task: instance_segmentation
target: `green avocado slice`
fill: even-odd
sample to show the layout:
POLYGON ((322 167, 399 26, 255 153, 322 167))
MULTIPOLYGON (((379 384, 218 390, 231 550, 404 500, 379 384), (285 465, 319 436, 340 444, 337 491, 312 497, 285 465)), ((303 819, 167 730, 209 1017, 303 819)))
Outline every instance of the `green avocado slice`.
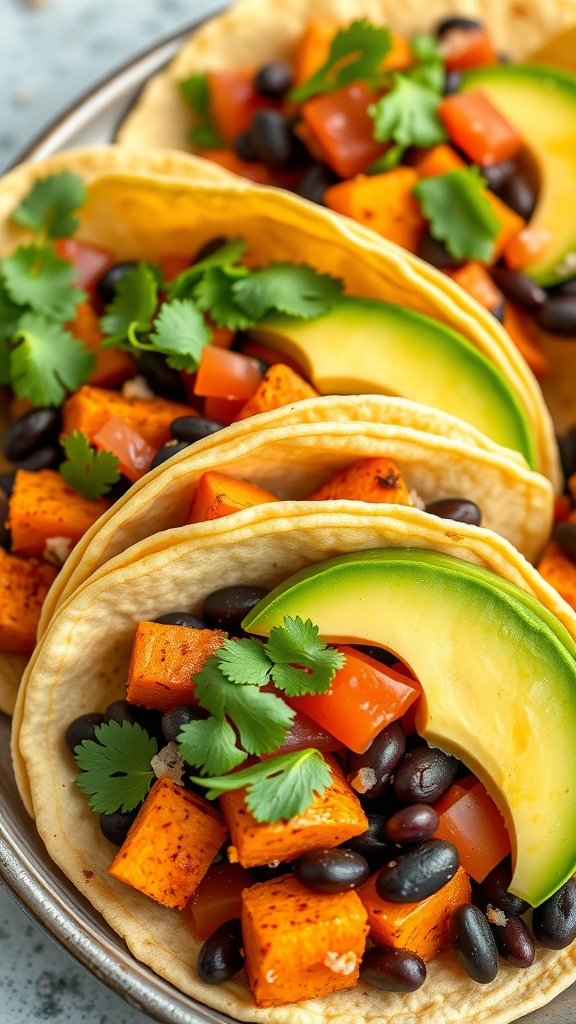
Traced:
POLYGON ((252 338, 294 358, 318 390, 324 394, 394 394, 431 406, 461 418, 501 445, 521 452, 531 467, 535 465, 535 446, 527 415, 517 395, 498 368, 462 335, 436 320, 399 305, 346 296, 327 314, 307 321, 278 315, 268 317, 249 332, 252 338))
POLYGON ((539 259, 523 271, 543 286, 550 286, 576 275, 576 212, 574 201, 576 190, 576 77, 567 71, 534 65, 510 65, 489 66, 471 70, 464 75, 461 90, 480 89, 511 124, 520 131, 539 178, 539 196, 537 206, 530 220, 530 226, 550 231, 551 241, 539 259))
POLYGON ((535 600, 496 575, 449 556, 409 548, 368 551, 337 557, 302 570, 275 590, 248 615, 243 624, 245 630, 265 636, 288 615, 312 619, 324 640, 376 644, 394 652, 414 673, 424 689, 417 716, 417 731, 431 744, 457 756, 482 780, 505 818, 513 849, 514 871, 511 890, 536 907, 557 890, 576 871, 576 665, 572 649, 562 642, 564 630, 535 600))

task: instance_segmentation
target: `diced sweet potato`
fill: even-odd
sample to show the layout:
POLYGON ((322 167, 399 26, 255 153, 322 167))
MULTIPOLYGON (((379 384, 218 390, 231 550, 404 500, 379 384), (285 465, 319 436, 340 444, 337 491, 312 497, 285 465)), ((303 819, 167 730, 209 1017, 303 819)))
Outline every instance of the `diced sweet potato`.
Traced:
POLYGON ((236 418, 237 421, 300 401, 318 396, 318 392, 302 378, 285 364, 279 363, 269 368, 255 392, 247 401, 236 418))
POLYGON ((166 779, 159 779, 151 789, 124 842, 110 866, 110 874, 167 907, 183 908, 202 879, 226 838, 226 830, 220 814, 203 798, 166 779))
POLYGON ((539 340, 539 330, 533 316, 526 311, 516 306, 508 300, 506 304, 503 325, 538 380, 545 378, 550 372, 550 362, 540 347, 539 340))
POLYGON ((291 874, 250 887, 242 893, 242 930, 248 978, 257 1006, 269 1007, 327 995, 332 992, 351 987, 358 982, 359 964, 364 952, 367 932, 366 912, 357 894, 353 891, 331 895, 314 893, 302 886, 291 874))
POLYGON ((56 569, 48 565, 10 555, 0 550, 0 651, 4 653, 24 655, 30 655, 34 649, 38 623, 43 603, 49 588, 57 574, 56 569))
POLYGON ((340 768, 332 758, 326 756, 332 775, 332 783, 321 796, 316 795, 312 804, 307 810, 289 820, 275 823, 257 822, 246 806, 245 789, 223 793, 220 799, 220 806, 230 833, 232 844, 228 850, 229 861, 249 867, 265 864, 273 860, 288 861, 311 849, 318 847, 334 847, 363 832, 368 826, 366 817, 357 797, 348 784, 340 768))
POLYGON ((338 30, 338 25, 336 21, 326 18, 316 18, 309 22, 298 45, 294 62, 294 78, 296 86, 301 84, 309 79, 328 59, 331 43, 338 30))
POLYGON ((63 406, 63 436, 75 431, 83 432, 91 441, 108 420, 116 416, 122 418, 134 431, 142 436, 155 450, 170 439, 170 424, 176 417, 198 415, 191 407, 158 397, 148 400, 134 398, 126 399, 116 392, 85 385, 67 399, 63 406))
POLYGON ((525 220, 521 217, 497 196, 488 190, 484 190, 483 194, 489 201, 497 218, 501 225, 499 233, 494 241, 491 263, 495 263, 500 259, 504 252, 526 224, 525 220))
POLYGON ((550 541, 546 547, 543 555, 537 567, 539 572, 548 583, 557 590, 560 596, 576 611, 576 563, 569 558, 555 541, 550 541))
POLYGON ((133 358, 129 353, 117 348, 105 349, 101 348, 103 337, 98 317, 94 309, 89 303, 85 302, 77 307, 75 320, 67 325, 72 334, 83 342, 86 349, 95 355, 95 367, 90 376, 90 385, 107 388, 114 388, 133 376, 135 372, 135 363, 133 358))
POLYGON ((134 642, 127 686, 127 698, 131 703, 163 711, 194 701, 194 684, 191 678, 221 646, 228 634, 217 630, 197 630, 186 627, 143 621, 138 624, 134 642))
POLYGON ((497 309, 502 302, 503 296, 482 264, 471 260, 455 270, 446 270, 445 273, 455 281, 482 306, 491 311, 497 309))
POLYGON ((417 156, 415 164, 416 168, 421 179, 442 175, 458 169, 464 168, 467 165, 454 148, 448 144, 442 143, 428 150, 424 150, 417 156))
POLYGON ((14 487, 9 503, 9 520, 12 536, 12 549, 15 553, 35 557, 46 557, 46 542, 52 538, 64 538, 68 540, 70 550, 111 504, 106 498, 88 500, 69 487, 58 472, 47 469, 36 472, 17 470, 14 487))
POLYGON ((370 176, 360 174, 350 180, 341 182, 327 189, 324 198, 328 207, 361 223, 411 252, 416 252, 426 224, 412 190, 418 181, 418 173, 413 167, 399 167, 391 171, 370 176))
POLYGON ((190 524, 222 518, 240 510, 265 503, 279 500, 277 496, 266 490, 249 482, 236 479, 216 471, 208 471, 202 475, 198 483, 191 505, 187 521, 190 524))
POLYGON ((412 506, 413 502, 401 472, 394 460, 383 456, 360 460, 338 474, 331 480, 307 496, 307 500, 331 500, 342 499, 357 500, 372 503, 391 503, 412 506))
POLYGON ((466 872, 460 866, 453 878, 436 893, 417 903, 394 903, 381 899, 376 892, 376 882, 378 871, 356 890, 367 912, 371 939, 378 945, 408 949, 418 954, 424 961, 428 961, 449 944, 449 922, 452 912, 459 907, 471 902, 471 886, 466 872))

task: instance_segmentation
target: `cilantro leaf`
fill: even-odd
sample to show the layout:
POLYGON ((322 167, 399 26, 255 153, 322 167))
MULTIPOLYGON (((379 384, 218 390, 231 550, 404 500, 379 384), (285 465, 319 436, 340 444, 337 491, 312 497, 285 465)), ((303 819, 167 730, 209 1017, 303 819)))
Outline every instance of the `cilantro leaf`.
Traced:
POLYGON ((9 341, 16 331, 22 311, 20 307, 13 303, 8 294, 2 279, 0 277, 0 385, 10 383, 10 346, 9 341))
POLYGON ((345 664, 345 656, 332 647, 328 647, 318 636, 318 628, 309 619, 305 622, 298 616, 294 619, 286 616, 282 627, 273 627, 265 647, 266 654, 274 664, 271 675, 275 685, 289 696, 296 696, 306 693, 321 693, 327 690, 338 668, 345 664))
POLYGON ((412 80, 409 75, 393 74, 394 83, 393 88, 368 108, 368 112, 374 119, 374 138, 380 142, 392 141, 403 146, 429 147, 447 140, 447 134, 438 112, 440 97, 436 92, 412 80))
POLYGON ((149 342, 153 349, 167 355, 167 364, 174 369, 194 372, 199 366, 202 350, 210 341, 210 331, 201 313, 190 300, 176 300, 163 304, 154 326, 154 331, 149 338, 149 342))
POLYGON ((342 292, 342 281, 328 274, 321 274, 306 264, 274 263, 253 273, 235 282, 232 289, 235 300, 241 308, 254 322, 258 322, 271 310, 306 319, 321 315, 329 311, 337 302, 342 292))
POLYGON ((415 67, 411 68, 406 74, 411 80, 439 94, 443 92, 446 76, 444 62, 438 41, 434 35, 423 33, 412 38, 410 46, 417 63, 415 67))
POLYGON ((192 127, 188 133, 188 141, 195 147, 199 149, 217 149, 221 148, 223 144, 222 139, 217 130, 212 124, 199 124, 192 127))
POLYGON ((329 93, 355 81, 362 80, 371 83, 377 80, 383 60, 391 48, 391 37, 388 28, 375 26, 364 19, 355 21, 338 31, 331 43, 327 60, 309 79, 291 91, 289 95, 290 100, 300 103, 319 93, 329 93))
POLYGON ((117 284, 115 297, 106 308, 106 312, 100 321, 103 332, 108 336, 103 343, 103 347, 114 347, 124 345, 129 342, 131 331, 150 331, 152 318, 156 310, 158 299, 158 286, 156 276, 147 264, 143 262, 125 272, 117 284))
POLYGON ((208 799, 215 799, 220 793, 247 787, 247 805, 257 821, 273 823, 282 820, 287 820, 306 811, 313 801, 315 794, 321 796, 331 783, 331 774, 328 764, 317 749, 308 748, 303 750, 278 756, 232 774, 208 779, 194 778, 190 781, 209 788, 207 795, 208 799))
POLYGON ((211 718, 191 722, 184 725, 178 737, 178 752, 187 763, 199 768, 203 774, 218 775, 228 772, 246 760, 247 754, 237 748, 235 731, 226 719, 211 718))
POLYGON ((12 219, 21 225, 29 228, 38 234, 42 233, 48 238, 70 237, 77 230, 79 219, 71 214, 85 203, 86 191, 81 178, 73 172, 64 171, 36 181, 25 199, 21 202, 12 215, 12 219))
MULTIPOLYGON (((168 285, 168 295, 169 299, 190 297, 194 287, 207 271, 218 267, 231 270, 240 261, 246 251, 246 243, 244 239, 237 237, 225 242, 214 252, 187 268, 168 285)), ((238 272, 246 272, 246 268, 235 267, 238 272)))
POLYGON ((183 98, 193 111, 197 118, 199 123, 192 127, 188 135, 189 141, 200 148, 220 148, 223 143, 220 135, 212 122, 210 104, 211 97, 207 72, 199 72, 191 75, 178 83, 179 89, 183 98))
POLYGON ((25 307, 29 306, 36 312, 57 320, 66 321, 74 318, 77 306, 85 297, 85 293, 74 285, 76 271, 69 262, 56 256, 52 246, 19 246, 13 254, 2 261, 2 272, 8 297, 17 305, 25 307))
POLYGON ((70 435, 63 438, 61 443, 67 459, 59 466, 59 472, 67 484, 85 498, 91 500, 98 498, 110 491, 111 487, 120 478, 119 459, 110 452, 105 450, 98 452, 91 447, 87 435, 74 430, 70 435))
POLYGON ((423 214, 430 223, 430 231, 434 238, 443 242, 447 250, 456 259, 489 262, 492 256, 493 244, 500 230, 501 226, 490 202, 484 193, 486 184, 477 167, 469 167, 451 171, 445 174, 419 181, 413 191, 421 206, 423 214))
POLYGON ((154 773, 149 763, 158 751, 157 743, 139 724, 126 722, 119 723, 113 720, 97 727, 94 734, 98 742, 86 740, 76 747, 74 756, 77 764, 82 770, 76 780, 77 785, 85 794, 92 794, 88 805, 97 813, 113 813, 117 811, 127 812, 134 809, 145 797, 154 779, 154 773))
POLYGON ((219 668, 229 681, 237 685, 249 685, 264 686, 269 681, 271 664, 262 643, 253 639, 247 638, 238 640, 225 640, 217 655, 219 668))
POLYGON ((256 323, 240 307, 235 298, 233 290, 233 286, 238 279, 238 275, 231 276, 227 269, 214 267, 208 270, 197 284, 194 293, 195 300, 200 308, 209 314, 210 318, 217 326, 224 327, 234 331, 246 329, 256 323))
POLYGON ((84 349, 80 341, 58 324, 36 313, 24 313, 12 340, 13 345, 10 355, 10 368, 11 386, 18 397, 27 399, 37 406, 60 406, 69 391, 75 391, 87 380, 94 367, 94 356, 84 349))

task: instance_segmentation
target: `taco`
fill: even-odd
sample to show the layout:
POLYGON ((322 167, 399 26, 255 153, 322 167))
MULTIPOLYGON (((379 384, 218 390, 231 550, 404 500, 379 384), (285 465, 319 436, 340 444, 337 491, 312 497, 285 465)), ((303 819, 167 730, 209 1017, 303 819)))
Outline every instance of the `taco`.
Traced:
POLYGON ((399 5, 382 0, 371 3, 289 0, 280 7, 265 0, 241 0, 194 32, 170 66, 152 79, 119 131, 120 143, 190 149, 243 175, 293 190, 367 226, 445 271, 501 320, 542 382, 559 431, 567 430, 575 420, 570 348, 561 338, 576 336, 574 219, 566 214, 576 182, 576 165, 569 141, 576 129, 575 5, 569 0, 538 4, 468 2, 399 5))
MULTIPOLYGON (((36 650, 13 739, 16 756, 23 757, 36 823, 52 858, 103 915, 137 958, 198 1001, 240 1020, 308 1023, 322 1018, 386 1023, 424 1014, 432 1020, 503 1024, 542 1005, 573 981, 576 975, 573 910, 569 930, 553 949, 541 923, 544 911, 534 915, 538 951, 526 938, 523 971, 504 964, 482 989, 463 971, 452 951, 431 957, 430 937, 441 932, 445 943, 448 903, 457 908, 470 901, 461 866, 446 869, 443 885, 409 924, 409 908, 379 882, 381 863, 357 891, 319 897, 300 861, 296 881, 285 862, 320 845, 329 856, 337 842, 355 847, 375 806, 386 816, 404 805, 398 791, 381 793, 369 810, 370 790, 378 777, 363 761, 367 736, 358 725, 359 711, 318 713, 323 699, 338 703, 336 685, 313 697, 301 677, 288 683, 288 663, 304 664, 314 673, 322 670, 303 637, 319 625, 321 638, 403 687, 404 727, 463 761, 467 768, 445 785, 443 804, 430 797, 442 817, 460 800, 482 795, 483 807, 491 806, 484 786, 504 815, 513 849, 515 899, 547 907, 551 894, 560 885, 572 909, 575 854, 572 826, 575 615, 504 539, 459 523, 450 527, 414 508, 398 508, 386 518, 357 505, 353 510, 321 511, 303 505, 257 507, 238 513, 234 531, 223 521, 200 524, 193 545, 188 540, 157 550, 149 540, 138 545, 138 560, 116 558, 65 604, 36 650), (126 678, 146 707, 172 710, 185 699, 201 701, 201 712, 192 712, 176 737, 181 753, 189 730, 196 739, 196 753, 186 752, 204 791, 227 793, 220 801, 227 826, 204 798, 184 790, 167 778, 169 757, 156 762, 160 779, 116 856, 84 794, 108 819, 113 802, 131 803, 117 777, 126 763, 117 760, 108 769, 120 789, 110 806, 93 782, 93 748, 103 749, 80 733, 79 715, 96 714, 99 723, 108 707, 108 723, 97 728, 96 739, 122 747, 123 735, 145 742, 140 724, 119 723, 127 705, 116 704, 126 693, 126 678), (243 935, 252 995, 242 973, 218 985, 205 949, 197 976, 194 959, 201 943, 190 938, 191 907, 179 914, 187 898, 166 865, 183 864, 183 875, 199 870, 197 850, 208 850, 208 862, 231 828, 230 855, 244 870, 243 935), (248 762, 261 788, 250 793, 235 789, 227 770, 223 784, 209 757, 222 751, 213 732, 212 752, 199 748, 203 728, 213 729, 216 713, 205 692, 217 690, 238 731, 238 743, 263 752, 255 724, 268 719, 268 700, 283 691, 292 707, 314 719, 300 734, 308 738, 272 769, 273 760, 248 762), (356 985, 369 917, 372 940, 380 944, 420 949, 428 981, 415 992, 381 994, 372 952, 356 985), (242 615, 248 632, 279 641, 266 648, 278 671, 249 722, 225 703, 258 674, 253 640, 224 644, 223 628, 236 635, 242 615), (180 799, 205 826, 194 827, 193 855, 167 841, 153 866, 143 855, 167 836, 180 799), (301 774, 302 757, 323 764, 330 736, 358 753, 342 768, 338 755, 327 754, 330 783, 328 791, 313 772, 305 782, 301 774), (240 603, 206 598, 222 587, 248 587, 240 603), (198 655, 191 691, 189 670, 176 680, 178 664, 198 655), (76 786, 77 767, 63 739, 73 720, 69 736, 84 773, 76 786), (281 876, 264 881, 260 865, 280 861, 281 876), (236 681, 216 684, 212 673, 226 665, 236 681), (392 915, 391 933, 384 940, 376 919, 392 915), (284 818, 286 795, 305 805, 284 818), (249 660, 248 677, 235 660, 238 650, 249 660), (285 634, 292 626, 298 633, 296 654, 285 634), (162 659, 155 655, 152 637, 161 635, 162 659), (402 657, 392 668, 382 649, 402 657), (208 709, 213 724, 196 728, 208 709), (354 645, 373 644, 369 653, 354 651, 354 645), (291 942, 285 935, 286 920, 295 928, 291 942), (175 648, 166 644, 166 630, 177 640, 175 648), (299 930, 304 910, 310 932, 299 930), (270 780, 289 770, 271 789, 270 780)), ((239 942, 237 926, 230 926, 220 967, 233 976, 242 963, 226 957, 239 942)), ((503 892, 488 911, 496 932, 513 912, 500 910, 503 892)), ((477 878, 485 868, 471 867, 455 826, 450 837, 477 878)), ((495 811, 493 834, 503 835, 503 826, 495 811)), ((397 846, 385 876, 401 861, 397 846)), ((410 739, 412 758, 420 742, 410 739)))
MULTIPOLYGON (((20 592, 28 621, 15 620, 14 607, 5 607, 5 678, 12 691, 33 644, 41 604, 58 566, 110 503, 109 489, 122 471, 113 497, 174 451, 170 431, 175 418, 192 416, 207 432, 238 419, 234 431, 250 430, 248 415, 324 392, 395 392, 462 416, 502 445, 519 450, 528 464, 559 485, 558 457, 550 420, 538 387, 523 361, 493 318, 479 316, 472 300, 454 301, 456 288, 436 279, 435 272, 358 228, 342 226, 321 210, 310 211, 285 193, 255 189, 238 179, 207 184, 127 172, 90 179, 86 201, 72 154, 40 167, 19 169, 5 179, 5 218, 0 233, 7 342, 5 379, 17 396, 5 449, 19 467, 15 479, 3 476, 3 487, 11 492, 6 516, 12 532, 0 569, 7 584, 1 593, 20 592), (380 346, 384 340, 397 346, 383 361, 380 346), (299 357, 311 384, 292 368, 299 357), (289 316, 265 315, 276 306, 289 316), (262 359, 273 364, 262 377, 262 359), (236 236, 226 242, 232 222, 236 236)), ((187 157, 157 157, 153 167, 180 160, 187 167, 187 157)), ((137 160, 113 148, 110 162, 137 160)), ((85 577, 93 568, 88 557, 81 568, 85 577)), ((207 165, 190 163, 201 175, 207 165)), ((78 159, 91 167, 89 153, 78 159)), ((97 167, 107 158, 98 150, 97 167)))

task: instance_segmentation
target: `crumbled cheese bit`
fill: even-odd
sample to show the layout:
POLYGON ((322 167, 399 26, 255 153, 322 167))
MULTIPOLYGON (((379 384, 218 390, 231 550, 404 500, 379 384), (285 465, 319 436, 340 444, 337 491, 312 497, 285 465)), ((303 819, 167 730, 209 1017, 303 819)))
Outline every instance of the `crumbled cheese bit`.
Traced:
POLYGON ((62 536, 54 536, 46 539, 43 555, 43 558, 58 568, 61 568, 70 554, 73 546, 73 542, 70 538, 62 536))
POLYGON ((281 863, 279 859, 275 859, 273 860, 272 860, 267 863, 267 867, 270 869, 276 869, 280 864, 281 863))
POLYGON ((507 924, 507 919, 505 913, 498 908, 488 904, 486 912, 486 917, 490 923, 503 927, 507 924))
POLYGON ((355 970, 357 963, 357 955, 352 951, 341 954, 332 951, 328 951, 324 960, 324 965, 335 973, 345 975, 349 975, 355 970))
POLYGON ((421 510, 425 510, 426 504, 423 500, 419 495, 416 490, 412 488, 409 491, 409 495, 412 502, 415 507, 421 510))
POLYGON ((272 984, 276 982, 278 978, 277 972, 273 969, 269 969, 265 974, 265 978, 266 982, 272 984))
POLYGON ((124 399, 137 399, 149 401, 155 397, 147 382, 143 376, 137 375, 135 377, 124 382, 122 386, 121 394, 124 399))
POLYGON ((178 785, 183 785, 184 762, 178 753, 177 747, 175 743, 171 741, 151 759, 151 767, 155 774, 157 779, 166 778, 178 785))
POLYGON ((348 776, 347 780, 352 788, 357 792, 363 794, 367 792, 377 784, 377 777, 375 771, 371 768, 365 767, 358 770, 355 774, 348 776))

